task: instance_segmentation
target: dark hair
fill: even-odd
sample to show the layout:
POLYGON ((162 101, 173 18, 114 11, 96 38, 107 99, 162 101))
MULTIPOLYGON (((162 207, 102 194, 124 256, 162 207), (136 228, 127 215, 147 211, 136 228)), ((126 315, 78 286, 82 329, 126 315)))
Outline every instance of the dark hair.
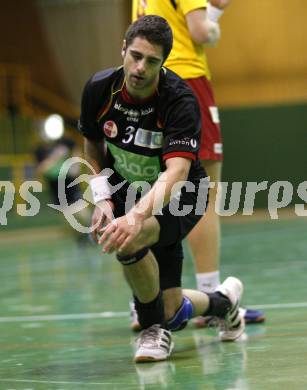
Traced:
POLYGON ((126 46, 128 47, 133 41, 137 37, 141 37, 145 39, 152 44, 161 45, 163 49, 164 62, 169 54, 172 48, 173 42, 173 36, 172 31, 167 21, 163 18, 159 16, 155 15, 147 15, 140 18, 130 25, 125 35, 126 46))

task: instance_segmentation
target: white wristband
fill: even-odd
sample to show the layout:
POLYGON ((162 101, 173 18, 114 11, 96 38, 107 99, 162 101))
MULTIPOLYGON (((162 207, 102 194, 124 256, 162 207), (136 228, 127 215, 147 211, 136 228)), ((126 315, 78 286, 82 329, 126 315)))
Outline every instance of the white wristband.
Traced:
POLYGON ((224 10, 218 8, 213 6, 209 3, 208 2, 207 11, 207 15, 210 20, 214 22, 218 22, 219 18, 220 18, 224 11, 224 10))
POLYGON ((111 190, 108 181, 108 176, 96 176, 90 180, 90 187, 92 191, 93 200, 96 205, 99 201, 104 200, 111 199, 111 190))

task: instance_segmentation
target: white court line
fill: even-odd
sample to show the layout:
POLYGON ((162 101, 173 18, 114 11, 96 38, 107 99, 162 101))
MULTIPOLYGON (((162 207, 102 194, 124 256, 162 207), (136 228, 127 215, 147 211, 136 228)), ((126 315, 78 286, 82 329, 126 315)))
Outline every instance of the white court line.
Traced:
POLYGON ((9 382, 28 383, 32 383, 51 384, 55 384, 74 385, 113 385, 123 385, 123 383, 117 383, 101 382, 95 383, 97 382, 80 382, 60 381, 50 381, 36 380, 18 379, 14 379, 7 378, 5 379, 0 379, 0 382, 9 382))
POLYGON ((0 317, 0 322, 17 322, 38 321, 49 321, 72 320, 78 319, 82 320, 84 319, 107 318, 125 317, 129 316, 129 312, 102 312, 100 313, 87 313, 65 314, 42 315, 28 316, 20 316, 0 317))
POLYGON ((273 304, 255 305, 247 305, 246 307, 253 309, 283 309, 306 308, 307 306, 307 302, 302 302, 298 303, 293 303, 277 304, 273 304))
MULTIPOLYGON (((31 316, 20 316, 0 317, 0 323, 19 322, 47 321, 75 320, 95 319, 102 318, 121 318, 129 316, 129 312, 103 312, 99 313, 86 313, 64 314, 41 315, 31 316)), ((248 308, 253 309, 288 309, 303 308, 307 308, 307 302, 300 302, 296 303, 274 304, 252 305, 247 305, 248 308)))

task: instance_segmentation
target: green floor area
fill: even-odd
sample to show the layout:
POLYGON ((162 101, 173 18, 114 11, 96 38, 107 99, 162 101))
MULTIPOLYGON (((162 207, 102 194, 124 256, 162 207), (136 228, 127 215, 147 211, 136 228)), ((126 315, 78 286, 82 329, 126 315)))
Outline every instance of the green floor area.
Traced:
MULTIPOLYGON (((134 336, 129 329, 129 312, 128 305, 130 294, 122 276, 120 266, 113 257, 99 254, 99 248, 91 246, 81 247, 68 237, 46 240, 30 234, 28 241, 20 244, 17 235, 15 242, 1 242, 1 274, 0 359, 0 390, 56 389, 60 390, 115 389, 139 389, 280 390, 286 389, 307 390, 306 358, 307 354, 307 310, 306 287, 307 259, 306 219, 299 218, 295 220, 228 224, 223 224, 222 267, 222 279, 231 274, 242 279, 245 289, 243 304, 248 307, 259 307, 265 311, 267 321, 263 324, 247 326, 245 339, 234 343, 222 343, 217 340, 217 329, 195 329, 192 323, 184 330, 175 334, 175 349, 170 361, 153 364, 135 365, 132 361, 134 336)), ((193 264, 186 247, 183 283, 185 287, 195 287, 193 264)))
MULTIPOLYGON (((65 221, 62 214, 47 205, 55 203, 54 202, 46 191, 41 193, 35 193, 36 201, 32 206, 28 203, 21 199, 15 201, 10 210, 2 214, 2 218, 6 220, 1 220, 0 233, 3 231, 18 229, 23 228, 28 228, 52 226, 59 226, 63 225, 65 221), (33 215, 27 216, 23 216, 22 212, 18 211, 18 206, 21 206, 26 208, 27 212, 31 212, 31 206, 33 215)), ((3 204, 3 193, 0 194, 0 204, 4 205, 3 204)))

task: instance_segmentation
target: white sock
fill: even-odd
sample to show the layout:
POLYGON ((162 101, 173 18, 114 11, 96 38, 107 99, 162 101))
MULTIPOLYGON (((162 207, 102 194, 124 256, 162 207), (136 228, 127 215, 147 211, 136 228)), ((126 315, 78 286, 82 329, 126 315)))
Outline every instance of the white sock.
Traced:
POLYGON ((216 288, 220 285, 220 272, 218 271, 213 271, 215 272, 201 273, 197 273, 196 275, 197 289, 204 292, 209 293, 210 293, 214 292, 216 288))

